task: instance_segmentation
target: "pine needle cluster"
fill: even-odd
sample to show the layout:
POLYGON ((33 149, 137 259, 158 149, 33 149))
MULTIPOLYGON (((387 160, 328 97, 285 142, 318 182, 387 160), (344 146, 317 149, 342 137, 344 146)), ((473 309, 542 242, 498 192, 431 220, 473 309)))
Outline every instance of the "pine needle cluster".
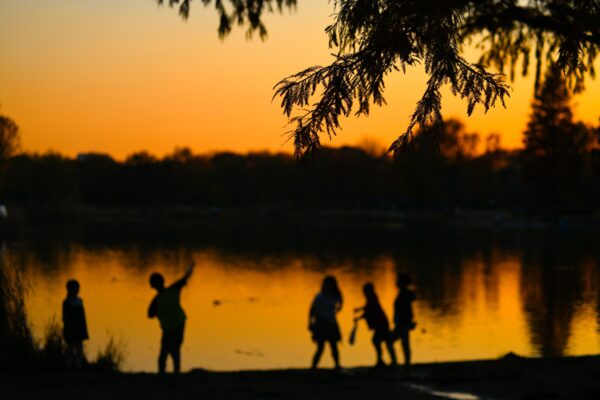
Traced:
MULTIPOLYGON (((319 147, 321 135, 333 136, 340 128, 340 118, 352 115, 368 115, 372 105, 385 106, 385 79, 389 74, 419 65, 423 67, 429 78, 406 129, 389 147, 394 156, 403 152, 412 141, 415 126, 424 127, 442 120, 442 87, 448 87, 453 94, 465 100, 468 116, 479 106, 486 111, 498 103, 504 105, 511 91, 504 74, 514 79, 518 65, 526 76, 534 62, 536 88, 548 67, 557 66, 566 79, 567 85, 572 92, 583 91, 586 77, 595 75, 594 65, 600 46, 600 0, 329 0, 334 6, 333 22, 326 29, 334 59, 330 65, 311 67, 284 79, 276 85, 274 97, 280 98, 283 111, 294 128, 289 132, 299 156, 319 147), (475 62, 468 61, 464 56, 467 46, 479 50, 479 59, 475 62)), ((233 24, 248 25, 248 36, 256 31, 264 38, 267 31, 261 20, 262 13, 295 7, 297 0, 201 0, 204 5, 214 5, 221 18, 219 33, 222 37, 230 32, 233 24)), ((170 5, 178 5, 183 16, 188 17, 190 0, 169 0, 170 5)))
MULTIPOLYGON (((266 13, 270 13, 276 11, 282 12, 284 8, 293 9, 296 4, 296 0, 199 0, 205 7, 212 6, 217 11, 219 18, 219 22, 218 33, 220 38, 226 37, 232 30, 235 25, 243 26, 247 26, 246 36, 251 39, 256 32, 262 40, 267 38, 267 30, 265 25, 262 20, 262 16, 266 13)), ((177 7, 182 18, 187 19, 190 14, 190 8, 191 0, 156 0, 159 4, 168 3, 170 7, 177 7)))

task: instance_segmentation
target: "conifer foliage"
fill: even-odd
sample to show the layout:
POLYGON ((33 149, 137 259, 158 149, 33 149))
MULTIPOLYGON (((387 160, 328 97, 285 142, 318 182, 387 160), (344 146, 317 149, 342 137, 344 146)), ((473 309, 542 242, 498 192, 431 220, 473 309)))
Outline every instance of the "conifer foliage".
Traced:
POLYGON ((562 73, 557 66, 548 70, 543 83, 536 93, 532 106, 532 113, 524 134, 523 164, 525 176, 537 193, 535 200, 538 204, 548 204, 554 207, 559 207, 563 203, 574 203, 572 198, 565 200, 565 194, 583 194, 586 190, 586 175, 590 174, 591 155, 596 143, 594 128, 583 123, 574 120, 571 108, 571 97, 562 73))
MULTIPOLYGON (((261 18, 263 14, 272 12, 276 10, 280 12, 285 8, 292 9, 296 4, 296 0, 199 0, 205 7, 213 6, 217 12, 219 17, 219 23, 218 32, 220 37, 223 38, 231 32, 234 25, 247 26, 246 36, 250 38, 256 31, 262 39, 266 38, 267 32, 266 28, 261 18)), ((193 0, 155 0, 160 4, 167 3, 172 7, 178 7, 180 16, 186 20, 190 14, 190 4, 193 0)))
POLYGON ((587 135, 578 135, 578 124, 574 122, 571 107, 571 97, 563 79, 562 74, 556 67, 548 72, 543 84, 535 95, 532 105, 532 113, 527 128, 524 134, 525 153, 533 157, 554 157, 561 153, 571 152, 578 153, 583 153, 588 150, 590 139, 587 135))
MULTIPOLYGON (((407 128, 389 148, 396 156, 411 142, 413 129, 418 125, 423 126, 441 120, 441 89, 447 85, 453 94, 466 100, 466 111, 469 116, 477 105, 487 110, 499 103, 504 105, 510 89, 502 74, 507 73, 513 78, 519 65, 523 75, 529 74, 531 63, 535 64, 536 88, 547 66, 556 65, 564 73, 569 89, 576 92, 583 90, 586 77, 595 75, 594 64, 600 45, 600 0, 330 0, 334 7, 333 23, 325 29, 335 58, 330 65, 312 67, 284 79, 275 86, 275 97, 281 98, 281 104, 293 127, 291 133, 298 156, 319 147, 321 134, 335 135, 340 127, 340 116, 367 115, 372 105, 384 105, 385 78, 391 73, 419 65, 423 66, 429 78, 407 128), (476 46, 480 57, 477 62, 468 61, 464 55, 466 45, 476 46)), ((220 34, 225 35, 230 32, 233 23, 248 24, 248 32, 258 31, 264 37, 266 30, 259 17, 266 11, 295 6, 297 0, 200 0, 206 5, 215 5, 221 17, 220 34)), ((180 6, 181 15, 188 16, 190 0, 170 0, 170 4, 180 6)))

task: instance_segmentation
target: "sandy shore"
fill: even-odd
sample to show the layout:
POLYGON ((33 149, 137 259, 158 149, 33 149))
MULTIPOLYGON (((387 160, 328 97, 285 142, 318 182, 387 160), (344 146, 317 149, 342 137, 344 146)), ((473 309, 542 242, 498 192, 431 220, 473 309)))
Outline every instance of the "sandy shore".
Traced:
POLYGON ((12 399, 107 399, 111 400, 130 399, 329 399, 411 399, 418 400, 447 398, 462 399, 524 399, 600 399, 600 356, 559 358, 555 359, 531 359, 509 356, 498 360, 414 365, 408 370, 402 367, 395 369, 352 368, 338 372, 323 370, 316 371, 298 370, 264 371, 216 372, 195 370, 180 376, 159 377, 151 374, 129 374, 99 375, 89 374, 67 375, 0 375, 1 398, 12 399))

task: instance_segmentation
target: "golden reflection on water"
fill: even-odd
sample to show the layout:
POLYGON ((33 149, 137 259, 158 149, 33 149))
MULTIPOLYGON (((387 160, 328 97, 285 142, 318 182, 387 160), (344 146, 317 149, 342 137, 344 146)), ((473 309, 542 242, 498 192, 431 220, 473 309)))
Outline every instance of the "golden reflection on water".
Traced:
MULTIPOLYGON (((388 316, 392 318, 392 304, 396 294, 395 281, 396 271, 408 268, 388 254, 375 259, 325 263, 310 256, 278 257, 227 257, 211 251, 158 251, 149 256, 130 250, 91 250, 78 246, 68 254, 52 261, 61 268, 49 268, 39 261, 25 270, 30 288, 27 301, 28 309, 36 333, 40 337, 49 320, 59 317, 66 279, 75 278, 80 280, 91 339, 87 344, 87 353, 92 359, 112 334, 126 344, 126 369, 154 371, 160 334, 157 320, 146 319, 147 306, 154 294, 148 284, 148 275, 154 271, 163 271, 168 283, 183 273, 187 261, 193 257, 199 266, 182 295, 182 304, 188 316, 183 353, 183 369, 202 368, 222 370, 307 367, 314 349, 307 330, 308 307, 325 274, 335 274, 344 296, 344 307, 338 318, 344 338, 340 357, 344 366, 371 365, 375 359, 366 325, 360 326, 356 345, 348 346, 347 337, 352 325, 352 309, 363 304, 361 288, 366 281, 373 282, 388 316)), ((459 270, 428 277, 427 281, 438 282, 435 287, 416 287, 419 298, 415 305, 417 327, 412 336, 414 362, 493 358, 512 352, 524 355, 538 355, 545 339, 557 343, 565 354, 590 354, 600 352, 597 313, 594 302, 599 289, 593 283, 597 276, 591 264, 583 270, 583 281, 590 283, 581 290, 581 299, 568 310, 567 321, 544 330, 549 318, 555 318, 557 313, 549 314, 540 296, 547 295, 544 284, 537 286, 525 277, 520 259, 515 256, 490 257, 465 259, 459 270)), ((324 354, 322 366, 332 366, 329 354, 324 354)))

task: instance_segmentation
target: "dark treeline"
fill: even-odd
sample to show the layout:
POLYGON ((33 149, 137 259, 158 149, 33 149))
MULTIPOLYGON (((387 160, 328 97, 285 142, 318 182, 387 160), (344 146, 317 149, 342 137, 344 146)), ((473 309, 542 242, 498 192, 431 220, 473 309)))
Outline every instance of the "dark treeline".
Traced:
POLYGON ((188 149, 179 149, 160 159, 144 152, 133 154, 123 161, 117 161, 105 154, 83 154, 73 159, 56 154, 23 154, 11 157, 3 170, 2 199, 7 204, 27 207, 116 206, 187 206, 208 208, 355 209, 405 210, 424 209, 443 211, 458 208, 498 208, 543 213, 592 211, 600 208, 600 148, 598 144, 600 129, 575 121, 571 111, 569 93, 558 71, 550 71, 533 101, 531 118, 524 134, 524 150, 501 149, 499 135, 489 135, 482 147, 480 134, 466 132, 461 122, 450 120, 430 126, 416 133, 408 149, 393 160, 382 150, 363 148, 322 148, 300 161, 287 154, 252 153, 248 154, 220 153, 212 155, 195 155, 188 149), (483 154, 476 150, 485 147, 483 154))
POLYGON ((187 149, 180 149, 160 160, 146 153, 137 153, 120 162, 105 154, 87 154, 71 159, 57 154, 23 154, 11 158, 4 172, 3 200, 10 205, 29 206, 183 206, 216 207, 280 207, 354 209, 439 209, 459 207, 523 208, 537 210, 582 211, 600 208, 600 151, 593 149, 584 154, 577 154, 567 160, 579 165, 570 169, 562 169, 555 177, 553 170, 543 166, 544 160, 529 158, 525 151, 508 151, 496 148, 476 156, 472 150, 478 136, 464 134, 461 123, 450 121, 416 137, 413 150, 396 161, 381 155, 376 155, 359 148, 323 148, 306 160, 298 162, 291 155, 259 153, 245 154, 222 153, 213 155, 194 155, 187 149), (442 134, 439 146, 434 134, 438 128, 442 134))
POLYGON ((583 167, 561 170, 558 176, 551 175, 552 170, 539 165, 543 160, 529 158, 525 151, 509 151, 493 148, 480 155, 474 155, 473 147, 479 137, 465 134, 460 123, 450 121, 416 137, 413 150, 397 160, 356 148, 323 148, 306 160, 298 162, 291 155, 258 153, 244 155, 229 153, 210 155, 193 155, 188 149, 181 149, 159 160, 146 153, 134 154, 121 163, 104 154, 89 154, 68 158, 55 154, 36 155, 24 154, 11 158, 4 172, 3 201, 9 204, 29 207, 50 206, 160 206, 313 208, 336 209, 412 209, 417 208, 441 210, 458 207, 475 208, 502 208, 538 211, 584 211, 600 208, 600 151, 593 149, 584 154, 577 154, 571 161, 583 167), (438 128, 442 134, 440 142, 433 136, 438 128))

